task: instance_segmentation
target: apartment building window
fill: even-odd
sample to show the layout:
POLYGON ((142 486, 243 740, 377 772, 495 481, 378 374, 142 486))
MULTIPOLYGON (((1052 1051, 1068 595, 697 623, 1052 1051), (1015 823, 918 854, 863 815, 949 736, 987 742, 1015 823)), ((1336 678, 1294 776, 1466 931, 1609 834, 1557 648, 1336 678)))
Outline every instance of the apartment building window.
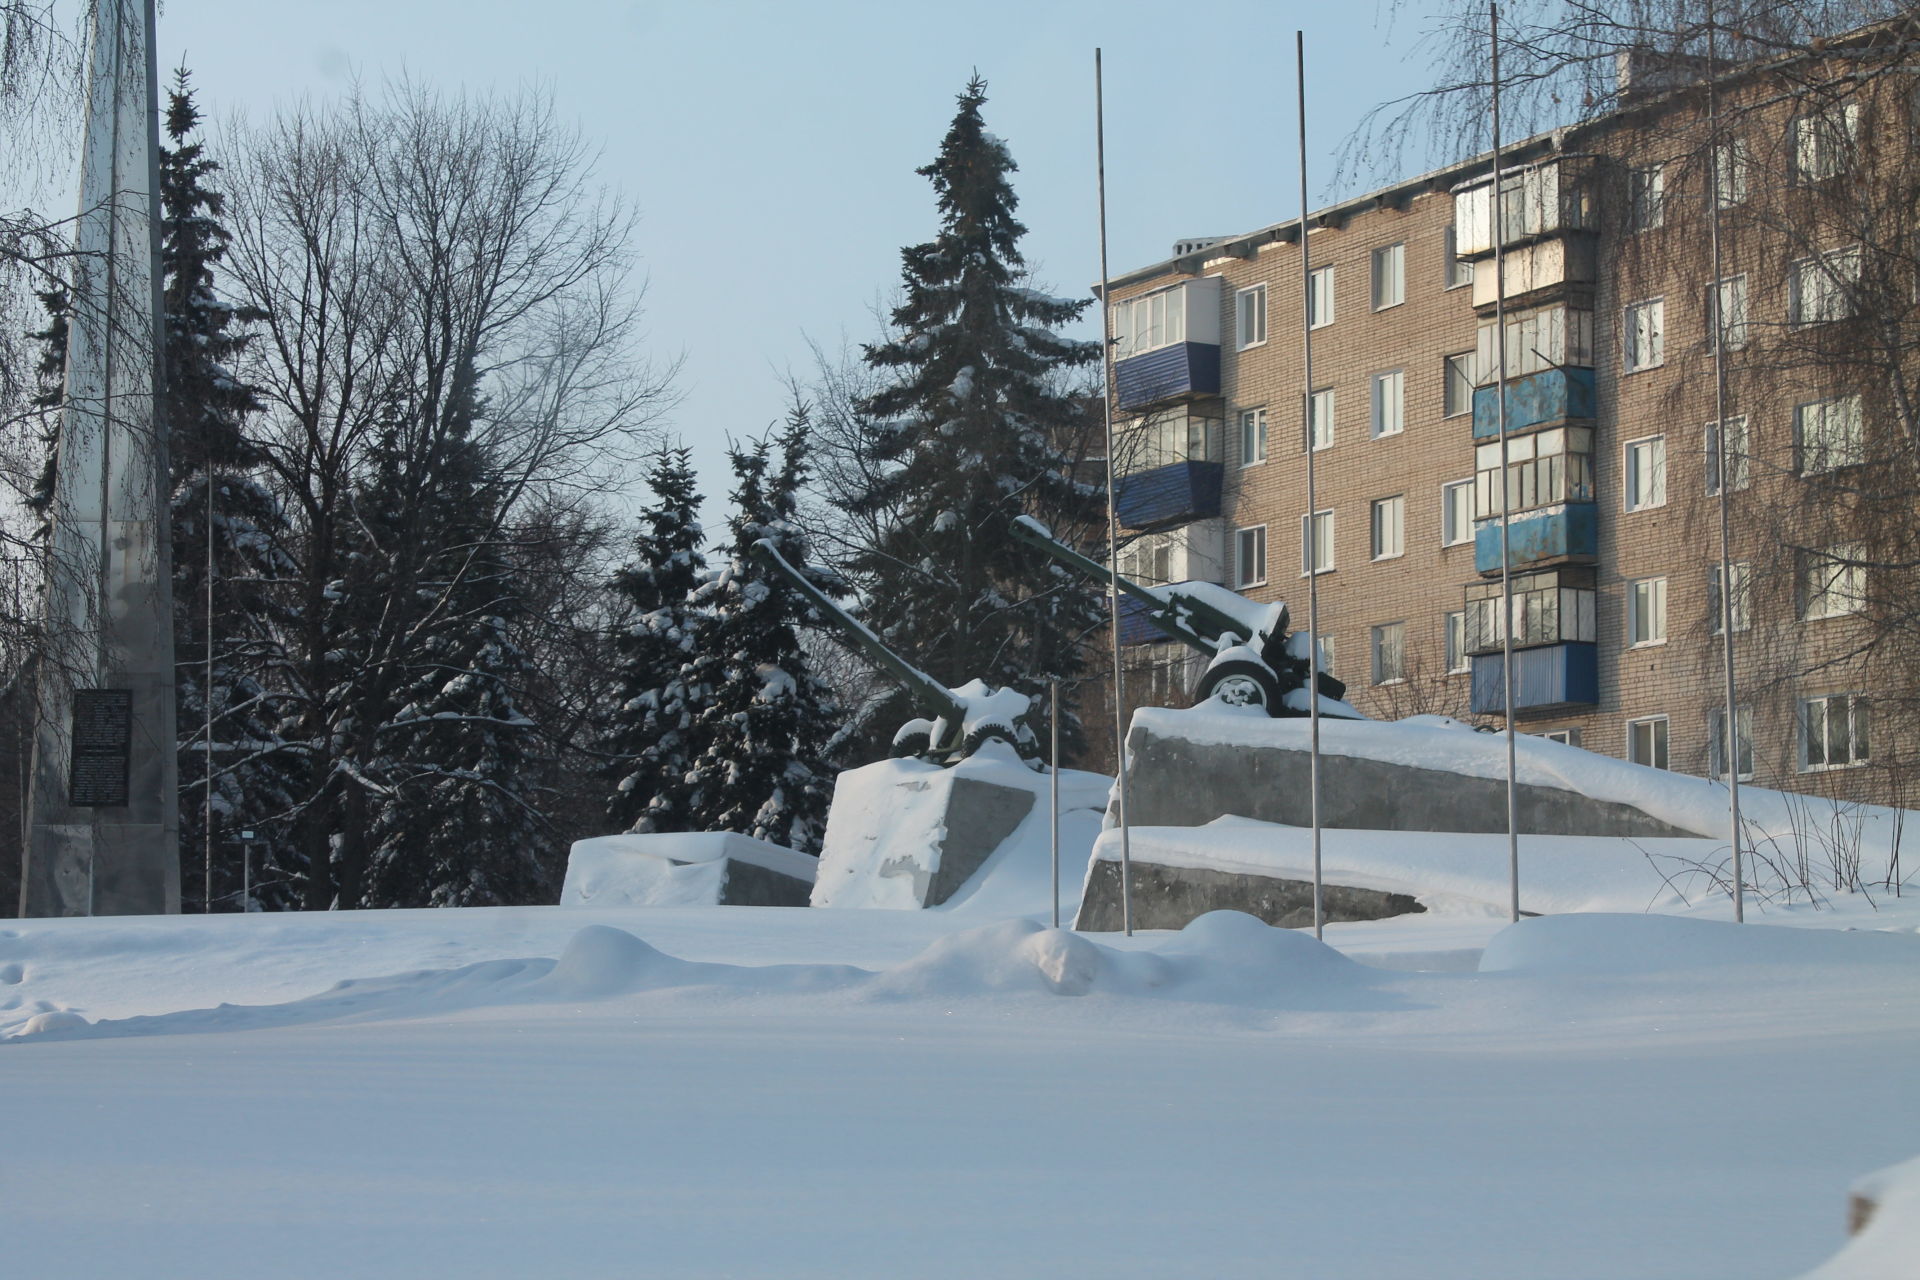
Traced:
POLYGON ((1865 606, 1866 568, 1862 562, 1863 548, 1858 544, 1837 544, 1820 550, 1801 553, 1800 578, 1801 616, 1808 621, 1859 613, 1865 606))
POLYGON ((1260 525, 1237 529, 1235 536, 1235 581, 1237 588, 1264 584, 1267 579, 1266 548, 1266 525, 1260 525))
POLYGON ((1451 221, 1443 231, 1443 251, 1444 289, 1450 290, 1472 284, 1475 264, 1457 257, 1457 234, 1451 221))
POLYGON ((1115 303, 1112 310, 1116 341, 1116 357, 1124 358, 1147 351, 1183 342, 1185 338, 1185 287, 1176 287, 1115 303))
POLYGON ((1862 258, 1859 246, 1851 246, 1793 262, 1789 269, 1789 319, 1795 326, 1847 319, 1854 314, 1853 300, 1859 284, 1862 258))
POLYGON ((1301 516, 1302 540, 1302 576, 1332 571, 1335 567, 1334 513, 1331 509, 1301 516))
POLYGON ((1718 281, 1709 292, 1706 307, 1708 323, 1708 347, 1712 350, 1723 334, 1729 350, 1739 350, 1745 347, 1747 340, 1747 279, 1745 274, 1718 281))
MULTIPOLYGON (((1749 466, 1750 440, 1747 418, 1743 416, 1726 420, 1725 463, 1732 491, 1737 493, 1747 488, 1750 482, 1749 466)), ((1719 495, 1722 458, 1718 423, 1708 423, 1704 429, 1703 452, 1707 496, 1719 495)))
POLYGON ((1664 436, 1629 442, 1624 447, 1624 480, 1623 489, 1626 511, 1632 512, 1664 506, 1666 501, 1666 454, 1664 436))
POLYGON ((1444 614, 1444 648, 1447 674, 1468 673, 1471 669, 1471 661, 1467 651, 1466 634, 1466 612, 1458 611, 1444 614))
POLYGON ((1625 372, 1630 373, 1658 366, 1664 363, 1664 299, 1652 299, 1630 304, 1625 308, 1623 331, 1623 360, 1625 372))
POLYGON ((1406 674, 1405 649, 1404 639, 1405 626, 1402 621, 1374 626, 1371 631, 1372 684, 1380 685, 1404 681, 1406 674))
POLYGON ((1545 740, 1576 747, 1580 745, 1580 736, 1578 728, 1574 727, 1563 728, 1563 729, 1542 731, 1533 735, 1545 740))
POLYGON ((1371 433, 1374 438, 1397 434, 1404 430, 1404 370, 1394 370, 1374 375, 1371 380, 1371 433))
POLYGON ((1236 292, 1237 346, 1242 349, 1262 344, 1267 340, 1267 286, 1263 283, 1236 292))
POLYGON ((1330 387, 1311 392, 1307 401, 1307 429, 1312 448, 1317 451, 1331 447, 1334 439, 1334 390, 1330 387))
POLYGON ((1802 770, 1813 771, 1851 767, 1867 763, 1869 759, 1869 706, 1862 694, 1844 693, 1804 699, 1800 708, 1801 747, 1800 756, 1802 770))
MULTIPOLYGON (((1574 642, 1592 642, 1595 638, 1595 593, 1590 570, 1569 569, 1540 571, 1515 577, 1511 580, 1514 648, 1523 648, 1574 642)), ((1467 587, 1467 652, 1472 655, 1502 650, 1506 633, 1502 623, 1502 594, 1499 580, 1484 580, 1467 587)))
POLYGON ((1335 318, 1334 268, 1329 265, 1314 269, 1309 273, 1307 291, 1307 309, 1310 328, 1320 328, 1332 324, 1335 318))
POLYGON ((1450 417, 1466 415, 1472 413, 1475 382, 1475 354, 1470 352, 1446 356, 1444 364, 1443 401, 1443 416, 1450 417))
POLYGON ((1714 185, 1719 208, 1724 209, 1739 205, 1747 201, 1752 163, 1750 149, 1743 139, 1733 138, 1718 144, 1713 151, 1714 185))
POLYGON ((1838 103, 1793 119, 1789 127, 1794 180, 1804 183, 1819 182, 1838 175, 1849 167, 1859 134, 1860 106, 1857 102, 1838 103))
POLYGON ((1374 560, 1394 558, 1404 555, 1404 528, 1405 500, 1403 494, 1373 501, 1371 505, 1371 555, 1374 560))
POLYGON ((1442 546, 1451 546, 1469 543, 1473 540, 1473 481, 1460 481, 1444 485, 1442 491, 1442 546))
POLYGON ((1221 456, 1222 421, 1218 418, 1202 415, 1180 406, 1135 419, 1117 430, 1115 467, 1118 474, 1132 474, 1187 461, 1217 461, 1221 456))
POLYGON ((1664 221, 1664 165, 1657 164, 1629 170, 1630 226, 1633 231, 1642 231, 1661 227, 1664 221))
MULTIPOLYGON (((1507 377, 1512 378, 1563 366, 1591 366, 1593 362, 1593 316, 1590 310, 1560 306, 1553 306, 1508 317, 1504 342, 1507 377)), ((1475 369, 1492 374, 1500 355, 1495 343, 1495 322, 1488 321, 1479 325, 1475 369)))
POLYGON ((1632 720, 1627 723, 1627 741, 1629 762, 1663 770, 1669 768, 1668 737, 1668 717, 1662 715, 1632 720))
MULTIPOLYGON (((1740 706, 1735 708, 1736 740, 1736 767, 1739 780, 1748 781, 1754 777, 1754 758, 1752 738, 1752 712, 1750 707, 1740 706)), ((1725 708, 1721 707, 1709 712, 1709 777, 1723 780, 1727 775, 1726 724, 1725 708)))
POLYGON ((1249 466, 1266 460, 1268 443, 1267 414, 1264 408, 1243 410, 1239 417, 1241 466, 1249 466))
POLYGON ((1478 519, 1566 501, 1592 501, 1592 428, 1556 428, 1542 432, 1507 438, 1505 508, 1501 507, 1500 477, 1502 445, 1497 441, 1476 446, 1476 486, 1475 509, 1478 519))
MULTIPOLYGON (((1733 628, 1737 633, 1751 628, 1751 564, 1744 562, 1734 562, 1729 566, 1732 585, 1732 596, 1731 600, 1733 628)), ((1710 634, 1721 635, 1724 615, 1721 590, 1722 573, 1720 564, 1709 567, 1707 583, 1710 634)))
POLYGON ((1405 244, 1395 244, 1375 249, 1372 253, 1372 306, 1375 312, 1403 304, 1405 298, 1405 244))
POLYGON ((1849 395, 1800 405, 1795 408, 1795 435, 1801 474, 1811 475, 1860 464, 1864 458, 1862 411, 1860 396, 1849 395))
POLYGON ((1122 550, 1120 554, 1121 575, 1135 581, 1150 585, 1159 585, 1172 581, 1174 553, 1172 537, 1163 534, 1141 536, 1122 550))
POLYGON ((1335 639, 1331 633, 1321 633, 1315 648, 1319 671, 1334 675, 1335 639))
POLYGON ((1630 647, 1642 647, 1663 644, 1667 641, 1667 580, 1663 577, 1632 581, 1628 587, 1628 614, 1630 647))

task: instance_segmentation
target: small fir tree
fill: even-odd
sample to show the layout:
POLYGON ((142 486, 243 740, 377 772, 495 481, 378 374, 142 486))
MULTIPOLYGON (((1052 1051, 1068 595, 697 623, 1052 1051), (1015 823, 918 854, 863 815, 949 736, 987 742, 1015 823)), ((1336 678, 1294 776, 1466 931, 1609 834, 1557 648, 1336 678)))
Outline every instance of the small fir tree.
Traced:
POLYGON ((695 673, 712 694, 695 728, 703 748, 691 771, 688 801, 691 830, 729 830, 817 854, 831 798, 835 769, 827 757, 843 716, 830 690, 815 674, 800 642, 801 631, 816 623, 813 606, 751 553, 763 541, 829 596, 846 594, 838 575, 810 565, 808 541, 794 523, 798 492, 807 477, 807 410, 796 406, 779 438, 779 468, 773 469, 773 440, 729 453, 736 480, 727 562, 696 594, 712 616, 695 673))
MULTIPOLYGON (((1066 376, 1098 359, 1098 344, 1064 339, 1053 330, 1080 317, 1088 302, 1053 298, 1026 286, 1009 149, 983 127, 984 81, 977 76, 968 84, 936 160, 919 171, 935 188, 942 227, 933 241, 903 249, 904 300, 893 310, 890 340, 865 348, 865 360, 887 383, 856 406, 870 424, 867 473, 878 477, 857 504, 876 524, 878 536, 851 564, 883 640, 931 674, 955 687, 974 678, 1041 698, 1049 677, 1075 678, 1083 665, 1082 644, 1102 619, 1098 597, 1009 535, 1013 519, 1028 513, 1055 527, 1081 525, 1097 517, 1100 491, 1074 478, 1059 443, 1075 431, 1085 410, 1066 376)), ((881 741, 912 714, 901 694, 889 692, 863 710, 869 741, 881 741)))
POLYGON ((689 597, 706 578, 706 561, 701 548, 703 533, 697 518, 700 501, 689 448, 681 447, 664 451, 646 478, 656 500, 635 538, 632 559, 613 577, 611 588, 621 622, 613 639, 618 666, 613 697, 603 716, 601 748, 609 760, 606 769, 612 788, 606 811, 617 831, 672 832, 689 830, 686 777, 699 753, 695 730, 711 691, 693 679, 709 616, 691 604, 689 597))

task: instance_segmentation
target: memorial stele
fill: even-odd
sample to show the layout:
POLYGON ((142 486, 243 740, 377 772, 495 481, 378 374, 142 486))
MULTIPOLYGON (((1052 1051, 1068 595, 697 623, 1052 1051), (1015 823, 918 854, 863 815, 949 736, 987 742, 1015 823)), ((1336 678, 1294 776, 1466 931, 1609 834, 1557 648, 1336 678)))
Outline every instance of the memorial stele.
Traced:
POLYGON ((158 112, 152 0, 99 0, 93 22, 66 370, 46 579, 47 643, 38 667, 38 701, 27 809, 20 914, 46 916, 170 913, 180 910, 174 681, 169 549, 167 440, 158 402, 161 322, 158 187, 158 112))

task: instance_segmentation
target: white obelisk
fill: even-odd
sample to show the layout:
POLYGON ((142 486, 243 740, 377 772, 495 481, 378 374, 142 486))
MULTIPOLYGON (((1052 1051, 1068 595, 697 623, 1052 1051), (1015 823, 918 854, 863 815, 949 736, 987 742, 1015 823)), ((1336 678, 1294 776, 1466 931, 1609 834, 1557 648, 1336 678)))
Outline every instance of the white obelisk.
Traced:
POLYGON ((47 575, 48 652, 42 661, 22 884, 22 915, 39 916, 178 912, 180 899, 166 429, 158 410, 162 326, 158 207, 158 119, 153 0, 99 0, 94 21, 66 373, 47 575))

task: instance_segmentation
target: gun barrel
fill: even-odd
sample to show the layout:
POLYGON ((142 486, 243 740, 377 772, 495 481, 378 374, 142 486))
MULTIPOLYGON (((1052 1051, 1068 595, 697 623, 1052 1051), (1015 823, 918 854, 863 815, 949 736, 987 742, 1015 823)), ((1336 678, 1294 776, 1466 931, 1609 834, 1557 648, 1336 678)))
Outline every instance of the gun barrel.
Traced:
POLYGON ((1191 595, 1174 590, 1159 593, 1112 572, 1109 568, 1053 538, 1044 525, 1025 515, 1012 521, 1012 535, 1093 581, 1117 586, 1121 594, 1146 606, 1145 619, 1163 633, 1209 655, 1216 651, 1215 641, 1229 633, 1240 635, 1244 642, 1255 643, 1258 638, 1242 634, 1247 628, 1231 617, 1191 595))

